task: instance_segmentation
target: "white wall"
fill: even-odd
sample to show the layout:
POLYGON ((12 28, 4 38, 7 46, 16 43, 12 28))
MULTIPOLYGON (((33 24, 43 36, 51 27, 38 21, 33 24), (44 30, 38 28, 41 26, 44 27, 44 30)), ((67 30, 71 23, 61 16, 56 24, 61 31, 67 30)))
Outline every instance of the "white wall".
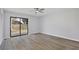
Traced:
POLYGON ((62 8, 64 9, 61 8, 59 9, 57 9, 53 12, 48 15, 44 16, 41 20, 42 24, 42 29, 41 27, 42 33, 45 33, 51 35, 55 35, 56 36, 68 38, 74 40, 79 41, 79 9, 66 9, 62 8))
POLYGON ((5 20, 4 25, 4 29, 3 33, 4 31, 4 36, 5 38, 9 38, 10 36, 10 16, 24 17, 29 19, 29 34, 41 32, 41 33, 45 33, 51 35, 55 35, 56 36, 68 38, 74 40, 79 41, 79 9, 66 9, 68 8, 64 9, 65 8, 61 9, 62 8, 58 9, 57 9, 52 12, 49 14, 41 17, 37 17, 29 15, 22 14, 9 12, 7 10, 5 13, 5 20))
POLYGON ((3 38, 3 25, 4 17, 4 13, 3 9, 0 8, 0 45, 1 45, 3 38))
POLYGON ((20 17, 28 18, 28 22, 29 20, 28 24, 29 30, 29 34, 36 33, 40 32, 39 31, 39 17, 37 17, 29 15, 24 14, 14 13, 6 11, 5 12, 5 23, 4 30, 5 28, 4 33, 5 31, 4 35, 5 33, 4 37, 7 38, 11 37, 10 36, 10 16, 12 16, 17 17, 15 16, 20 17))

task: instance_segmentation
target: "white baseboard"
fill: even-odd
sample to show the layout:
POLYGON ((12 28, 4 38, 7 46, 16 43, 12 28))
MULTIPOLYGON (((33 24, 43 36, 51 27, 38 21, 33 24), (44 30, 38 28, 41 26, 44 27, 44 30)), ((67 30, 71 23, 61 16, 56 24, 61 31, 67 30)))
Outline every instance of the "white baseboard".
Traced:
POLYGON ((65 36, 56 35, 47 33, 43 33, 45 34, 58 37, 63 38, 70 40, 76 41, 79 42, 79 39, 70 38, 65 36))
MULTIPOLYGON (((79 42, 79 39, 72 38, 64 36, 52 34, 42 32, 38 32, 41 33, 49 35, 58 37, 67 39, 79 42)), ((31 34, 27 34, 30 35, 35 33, 29 33, 31 34)), ((9 36, 8 38, 10 38, 9 36)), ((0 43, 1 45, 1 41, 0 43)))
POLYGON ((1 45, 3 40, 4 39, 0 40, 0 45, 1 45))

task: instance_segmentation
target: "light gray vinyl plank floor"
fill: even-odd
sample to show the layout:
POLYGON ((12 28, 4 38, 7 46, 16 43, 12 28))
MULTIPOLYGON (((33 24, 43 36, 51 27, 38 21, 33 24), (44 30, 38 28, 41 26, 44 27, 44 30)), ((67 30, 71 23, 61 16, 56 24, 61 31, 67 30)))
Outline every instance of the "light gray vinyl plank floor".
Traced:
POLYGON ((15 37, 13 37, 9 39, 3 40, 3 41, 0 47, 0 50, 79 50, 79 42, 73 41, 68 39, 57 37, 44 34, 40 33, 36 33, 38 34, 27 35, 15 37))

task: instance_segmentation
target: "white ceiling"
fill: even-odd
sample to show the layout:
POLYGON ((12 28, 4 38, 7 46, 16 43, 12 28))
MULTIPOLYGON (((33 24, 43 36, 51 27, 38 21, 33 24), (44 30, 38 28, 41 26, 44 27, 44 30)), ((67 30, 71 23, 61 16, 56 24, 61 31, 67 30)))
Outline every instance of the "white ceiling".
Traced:
POLYGON ((52 8, 45 8, 44 13, 41 13, 35 14, 35 10, 32 8, 4 8, 4 10, 17 13, 27 14, 35 16, 42 16, 50 13, 54 11, 56 9, 52 8))
POLYGON ((35 12, 34 8, 4 8, 4 10, 12 12, 25 14, 36 16, 41 16, 45 15, 59 11, 63 11, 72 10, 76 8, 45 8, 44 13, 41 13, 35 14, 35 12))

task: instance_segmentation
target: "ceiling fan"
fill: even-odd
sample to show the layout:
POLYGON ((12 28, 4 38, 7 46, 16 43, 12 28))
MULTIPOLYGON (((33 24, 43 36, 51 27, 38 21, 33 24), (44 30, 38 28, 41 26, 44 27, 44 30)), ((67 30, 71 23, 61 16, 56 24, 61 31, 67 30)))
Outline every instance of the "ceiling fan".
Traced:
POLYGON ((39 13, 44 13, 44 10, 46 9, 42 8, 34 8, 36 14, 39 13))

